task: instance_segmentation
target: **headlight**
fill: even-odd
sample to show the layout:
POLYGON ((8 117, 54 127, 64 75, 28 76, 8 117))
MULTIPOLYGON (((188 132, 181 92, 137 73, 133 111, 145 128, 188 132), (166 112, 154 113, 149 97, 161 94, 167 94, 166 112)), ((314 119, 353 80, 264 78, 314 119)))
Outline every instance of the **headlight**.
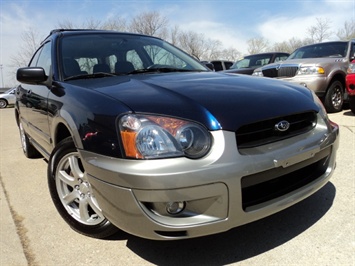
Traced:
POLYGON ((305 75, 320 74, 324 74, 325 72, 324 68, 320 67, 310 66, 306 66, 304 67, 300 67, 300 68, 297 73, 297 75, 305 75))
POLYGON ((254 70, 254 72, 252 74, 252 76, 256 76, 263 77, 263 75, 262 70, 259 70, 258 69, 254 70))
POLYGON ((136 115, 130 114, 122 117, 119 121, 119 125, 120 133, 126 157, 132 158, 143 159, 178 157, 185 156, 189 158, 200 158, 206 155, 210 149, 212 142, 211 136, 207 130, 198 124, 188 121, 167 117, 144 115, 136 115))

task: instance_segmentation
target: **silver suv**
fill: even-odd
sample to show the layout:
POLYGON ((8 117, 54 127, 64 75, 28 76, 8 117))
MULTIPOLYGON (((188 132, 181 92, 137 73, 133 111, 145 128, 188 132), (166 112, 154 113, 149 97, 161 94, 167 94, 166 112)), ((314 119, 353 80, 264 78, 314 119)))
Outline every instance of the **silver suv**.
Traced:
POLYGON ((293 52, 285 61, 264 66, 255 70, 253 75, 280 79, 305 86, 314 91, 323 102, 325 107, 328 112, 337 112, 342 110, 343 103, 348 97, 345 90, 345 77, 349 62, 354 59, 355 44, 355 40, 350 41, 340 41, 319 43, 301 47, 293 52))

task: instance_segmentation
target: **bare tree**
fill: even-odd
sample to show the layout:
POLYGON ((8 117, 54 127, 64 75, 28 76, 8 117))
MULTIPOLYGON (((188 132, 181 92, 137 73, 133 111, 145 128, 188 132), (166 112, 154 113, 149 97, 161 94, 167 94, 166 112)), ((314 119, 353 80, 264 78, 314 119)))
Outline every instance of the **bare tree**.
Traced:
POLYGON ((209 58, 209 60, 219 59, 223 60, 236 61, 241 58, 242 54, 236 49, 232 47, 231 47, 221 50, 220 49, 218 53, 218 57, 214 58, 209 58))
POLYGON ((287 41, 279 42, 281 43, 276 43, 269 47, 268 49, 269 51, 282 52, 286 52, 291 53, 297 49, 298 48, 308 44, 310 44, 313 42, 309 39, 305 39, 303 40, 295 38, 292 38, 287 41))
POLYGON ((331 30, 330 32, 331 25, 330 27, 331 21, 331 20, 327 18, 324 19, 320 18, 316 18, 316 25, 314 26, 312 26, 307 29, 307 33, 309 34, 309 38, 311 39, 313 43, 316 43, 321 42, 329 38, 332 34, 331 30))
POLYGON ((102 28, 103 29, 110 30, 114 30, 123 32, 128 30, 127 24, 126 20, 123 19, 118 17, 119 18, 112 18, 107 20, 107 21, 103 23, 102 28))
POLYGON ((222 43, 218 40, 214 40, 206 38, 203 34, 192 31, 182 31, 184 32, 179 32, 176 45, 192 56, 199 60, 210 60, 219 58, 221 53, 220 47, 222 47, 222 43))
POLYGON ((168 19, 166 17, 162 16, 158 13, 158 12, 155 11, 151 12, 145 12, 133 18, 129 26, 129 30, 133 32, 164 38, 167 36, 168 19))
POLYGON ((65 20, 63 20, 57 23, 59 24, 56 26, 57 28, 68 29, 72 29, 76 28, 76 27, 73 22, 67 19, 65 20))
POLYGON ((200 34, 190 31, 186 31, 188 32, 181 32, 178 37, 179 41, 179 47, 188 53, 196 58, 196 59, 201 60, 201 58, 203 58, 204 51, 202 51, 203 47, 204 38, 202 34, 200 34))
POLYGON ((27 66, 30 60, 34 53, 38 48, 43 38, 44 37, 41 37, 38 31, 32 28, 30 28, 21 33, 20 52, 16 53, 16 55, 15 55, 10 58, 11 62, 11 67, 18 68, 22 67, 27 66))
POLYGON ((340 40, 349 40, 355 38, 355 20, 353 19, 349 21, 345 21, 344 26, 344 28, 338 30, 337 35, 340 40))
POLYGON ((95 19, 91 17, 92 18, 88 18, 82 25, 83 28, 90 29, 101 29, 102 27, 102 21, 95 19))
POLYGON ((69 20, 65 20, 58 22, 57 28, 66 29, 73 29, 77 28, 86 29, 100 29, 102 26, 102 22, 93 18, 88 18, 88 19, 79 25, 74 24, 73 22, 69 20))
POLYGON ((172 44, 176 46, 179 46, 179 40, 180 30, 178 26, 176 24, 174 27, 170 29, 169 34, 167 37, 167 40, 172 44))
POLYGON ((249 54, 254 54, 263 52, 267 49, 268 45, 268 41, 264 38, 262 37, 258 37, 260 38, 252 38, 247 41, 248 46, 248 50, 247 48, 249 54))

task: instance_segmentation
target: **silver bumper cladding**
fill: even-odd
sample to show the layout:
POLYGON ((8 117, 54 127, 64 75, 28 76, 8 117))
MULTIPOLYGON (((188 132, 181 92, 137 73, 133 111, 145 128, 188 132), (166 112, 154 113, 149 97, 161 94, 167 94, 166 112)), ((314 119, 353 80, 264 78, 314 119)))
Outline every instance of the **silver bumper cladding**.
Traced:
POLYGON ((317 127, 307 133, 277 142, 257 147, 241 150, 237 149, 235 132, 219 131, 212 132, 214 143, 210 153, 202 159, 194 160, 183 158, 175 158, 160 160, 130 160, 107 157, 85 151, 80 151, 87 174, 98 202, 105 216, 114 224, 122 230, 141 237, 158 240, 181 239, 207 235, 225 231, 237 226, 257 220, 282 210, 310 196, 327 183, 335 168, 336 151, 338 147, 338 127, 332 127, 318 115, 317 127))

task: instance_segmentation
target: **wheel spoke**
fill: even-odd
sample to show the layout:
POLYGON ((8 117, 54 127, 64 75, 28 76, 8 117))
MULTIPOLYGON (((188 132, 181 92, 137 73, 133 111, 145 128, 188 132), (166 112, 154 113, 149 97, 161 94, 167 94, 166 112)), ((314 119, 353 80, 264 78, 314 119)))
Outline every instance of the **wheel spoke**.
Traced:
POLYGON ((74 156, 70 156, 68 159, 69 164, 71 169, 71 172, 76 179, 85 177, 84 176, 84 174, 80 168, 79 164, 79 160, 78 157, 74 156))
POLYGON ((87 199, 83 199, 85 200, 80 200, 79 206, 80 218, 80 219, 84 221, 88 221, 90 217, 89 214, 88 207, 89 205, 87 199))
POLYGON ((63 202, 67 205, 71 204, 72 202, 79 198, 78 192, 75 190, 66 195, 62 198, 63 202))
POLYGON ((97 203, 94 197, 91 197, 88 199, 88 203, 98 217, 103 218, 104 218, 103 213, 102 215, 102 211, 97 204, 97 203))
POLYGON ((64 170, 60 170, 58 173, 58 178, 64 183, 70 186, 70 187, 74 187, 77 183, 77 182, 74 178, 74 177, 69 174, 64 170))

